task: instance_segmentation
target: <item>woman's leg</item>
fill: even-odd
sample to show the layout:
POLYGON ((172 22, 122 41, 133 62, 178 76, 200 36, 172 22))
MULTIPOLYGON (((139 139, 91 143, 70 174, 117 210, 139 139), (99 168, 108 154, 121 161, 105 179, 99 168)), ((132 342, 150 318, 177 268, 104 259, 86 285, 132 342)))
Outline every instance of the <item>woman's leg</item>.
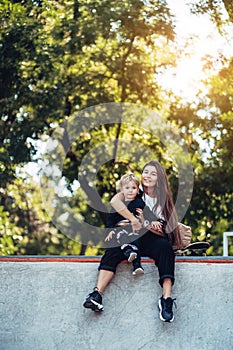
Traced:
POLYGON ((105 253, 102 258, 98 269, 99 271, 97 279, 97 283, 96 286, 99 292, 103 294, 103 293, 105 289, 112 279, 116 271, 117 266, 121 261, 125 259, 124 255, 120 247, 114 247, 116 248, 111 248, 106 250, 105 253))
POLYGON ((142 237, 142 241, 141 254, 153 258, 158 268, 160 277, 159 282, 162 288, 162 296, 159 300, 159 311, 160 319, 165 322, 172 322, 174 319, 173 311, 172 310, 173 304, 173 300, 171 297, 172 290, 172 286, 174 282, 174 274, 175 256, 172 247, 169 242, 165 239, 157 236, 153 236, 153 233, 149 232, 144 236, 142 237))
POLYGON ((96 287, 94 289, 87 297, 83 304, 84 307, 98 312, 103 310, 104 308, 102 304, 102 295, 105 289, 112 279, 115 273, 117 265, 125 258, 122 251, 119 246, 115 248, 111 248, 106 250, 101 260, 98 270, 99 270, 96 287))
POLYGON ((114 273, 113 271, 103 270, 99 270, 96 287, 98 289, 99 293, 103 294, 105 289, 112 279, 114 275, 114 273))
POLYGON ((163 282, 162 291, 162 295, 164 299, 168 299, 166 298, 171 297, 172 293, 172 282, 171 278, 164 278, 163 282))
POLYGON ((174 319, 173 310, 172 312, 173 303, 173 299, 171 298, 172 288, 174 281, 175 257, 172 247, 169 242, 165 239, 161 237, 154 235, 150 231, 142 237, 142 246, 141 253, 152 258, 157 266, 159 271, 159 282, 162 288, 162 295, 159 299, 159 316, 162 321, 167 322, 172 322, 174 319))
POLYGON ((173 283, 174 283, 175 256, 172 247, 168 241, 164 238, 157 236, 151 232, 147 232, 141 239, 141 255, 147 256, 153 259, 159 271, 159 278, 160 276, 159 282, 162 288, 164 294, 170 296, 173 283))

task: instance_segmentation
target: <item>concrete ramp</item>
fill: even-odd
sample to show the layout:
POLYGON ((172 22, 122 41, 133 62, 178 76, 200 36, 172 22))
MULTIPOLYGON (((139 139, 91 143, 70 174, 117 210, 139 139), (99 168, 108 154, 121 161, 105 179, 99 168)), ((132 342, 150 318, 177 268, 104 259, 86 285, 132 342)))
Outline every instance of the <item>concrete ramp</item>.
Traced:
POLYGON ((177 259, 176 268, 176 280, 173 291, 173 295, 177 300, 177 309, 174 309, 175 319, 173 323, 164 323, 159 320, 157 304, 158 299, 161 295, 161 289, 158 283, 158 272, 151 260, 144 260, 145 275, 136 278, 131 275, 131 265, 124 262, 120 264, 114 279, 105 292, 103 301, 105 309, 102 313, 95 313, 90 310, 84 309, 82 305, 85 298, 95 285, 97 273, 98 259, 90 260, 52 258, 18 259, 0 258, 0 265, 1 286, 0 291, 0 315, 1 319, 0 336, 0 350, 7 350, 117 350, 233 350, 233 259, 210 259, 206 257, 198 261, 192 258, 177 259))

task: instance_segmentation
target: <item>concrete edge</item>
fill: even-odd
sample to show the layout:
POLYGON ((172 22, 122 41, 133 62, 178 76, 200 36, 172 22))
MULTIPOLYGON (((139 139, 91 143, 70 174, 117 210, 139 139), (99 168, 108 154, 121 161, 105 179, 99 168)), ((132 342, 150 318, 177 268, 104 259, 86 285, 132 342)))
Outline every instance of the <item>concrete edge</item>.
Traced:
MULTIPOLYGON (((101 256, 43 256, 14 256, 0 256, 0 262, 64 262, 83 263, 81 262, 88 263, 99 263, 101 259, 101 256)), ((176 256, 175 260, 177 264, 178 263, 184 263, 182 262, 189 263, 225 263, 229 264, 233 263, 233 257, 211 256, 176 256)), ((146 257, 142 257, 142 263, 152 263, 155 262, 151 259, 146 257)))

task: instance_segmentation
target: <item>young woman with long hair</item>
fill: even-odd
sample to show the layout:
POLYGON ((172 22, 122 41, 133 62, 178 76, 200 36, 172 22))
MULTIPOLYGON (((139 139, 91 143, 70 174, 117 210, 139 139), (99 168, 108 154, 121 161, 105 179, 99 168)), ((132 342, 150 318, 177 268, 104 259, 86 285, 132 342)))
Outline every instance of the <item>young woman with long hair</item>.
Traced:
MULTIPOLYGON (((175 280, 174 274, 175 262, 175 256, 172 248, 172 244, 178 241, 178 237, 177 218, 171 192, 165 170, 159 162, 155 161, 150 161, 143 167, 142 174, 142 191, 141 195, 146 205, 146 207, 150 212, 150 221, 145 223, 142 210, 138 210, 139 220, 129 211, 124 203, 124 196, 120 191, 112 198, 111 203, 114 209, 131 222, 134 231, 141 230, 140 245, 141 256, 147 256, 154 260, 159 272, 159 282, 162 288, 162 295, 159 299, 160 320, 167 322, 172 322, 174 318, 172 307, 174 299, 171 298, 172 290, 172 286, 175 280), (142 221, 145 227, 142 230, 142 221)), ((107 248, 102 258, 98 270, 99 270, 96 287, 93 292, 89 294, 84 303, 84 307, 89 308, 95 311, 103 311, 102 298, 103 292, 112 279, 116 271, 117 265, 125 258, 120 247, 107 248)))

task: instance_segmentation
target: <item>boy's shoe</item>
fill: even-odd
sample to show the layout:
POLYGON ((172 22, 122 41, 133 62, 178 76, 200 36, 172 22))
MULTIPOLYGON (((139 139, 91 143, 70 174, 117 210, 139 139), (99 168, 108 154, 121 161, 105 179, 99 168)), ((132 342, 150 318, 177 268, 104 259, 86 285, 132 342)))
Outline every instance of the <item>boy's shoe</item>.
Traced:
POLYGON ((104 309, 103 305, 102 304, 102 297, 98 290, 94 289, 94 291, 88 295, 83 305, 86 308, 88 308, 96 312, 103 311, 104 309))
POLYGON ((141 275, 145 274, 144 273, 144 269, 140 266, 140 267, 134 269, 132 273, 132 275, 136 276, 141 275))
POLYGON ((141 265, 140 259, 139 258, 133 261, 133 270, 132 275, 136 276, 144 274, 144 270, 141 265))
POLYGON ((128 258, 128 262, 133 262, 137 257, 137 253, 133 251, 130 252, 132 253, 130 253, 128 258))
POLYGON ((165 299, 162 296, 159 300, 159 304, 158 304, 160 312, 160 319, 165 322, 173 322, 174 318, 173 311, 172 312, 173 303, 175 299, 173 299, 170 297, 169 297, 165 299))
POLYGON ((137 257, 137 252, 136 252, 130 247, 128 248, 124 248, 123 251, 124 255, 128 261, 129 262, 133 262, 137 257))

